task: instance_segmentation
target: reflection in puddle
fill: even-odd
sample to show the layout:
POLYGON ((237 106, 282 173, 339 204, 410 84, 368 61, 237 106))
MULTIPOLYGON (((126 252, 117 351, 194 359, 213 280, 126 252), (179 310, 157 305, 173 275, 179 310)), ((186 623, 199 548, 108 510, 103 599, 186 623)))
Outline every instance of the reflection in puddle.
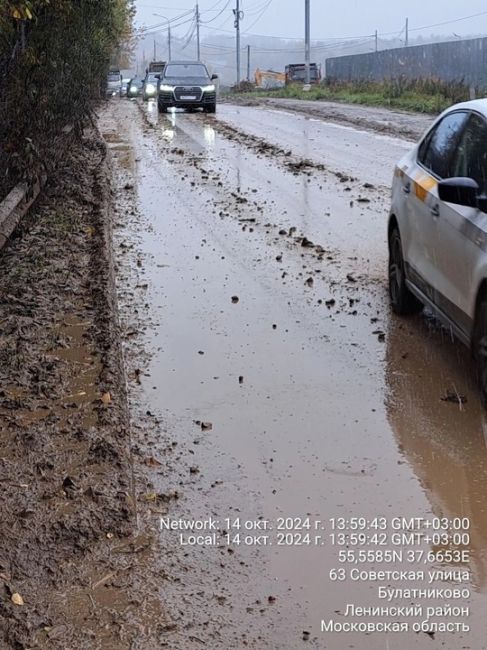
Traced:
POLYGON ((216 136, 214 128, 209 125, 205 124, 203 131, 205 141, 208 145, 212 146, 215 144, 215 140, 216 136))
POLYGON ((162 135, 163 139, 169 142, 173 140, 175 136, 175 132, 174 129, 170 128, 163 128, 162 135))
POLYGON ((386 375, 389 392, 386 406, 388 416, 399 450, 418 478, 430 503, 435 517, 468 517, 470 521, 470 538, 471 568, 474 587, 480 591, 487 591, 487 510, 485 497, 487 484, 487 452, 484 435, 485 415, 479 401, 474 379, 475 374, 467 349, 457 342, 441 339, 441 331, 428 336, 424 319, 420 318, 409 324, 393 319, 388 341, 386 375), (450 387, 468 399, 460 410, 459 405, 444 402, 440 399, 450 387))

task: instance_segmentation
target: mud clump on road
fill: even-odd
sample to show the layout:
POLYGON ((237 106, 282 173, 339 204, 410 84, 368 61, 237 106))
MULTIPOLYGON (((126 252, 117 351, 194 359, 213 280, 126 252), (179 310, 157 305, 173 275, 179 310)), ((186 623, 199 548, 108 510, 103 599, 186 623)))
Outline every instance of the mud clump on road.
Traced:
POLYGON ((49 183, 38 204, 0 256, 2 271, 0 278, 0 511, 0 646, 13 648, 122 647, 110 644, 110 626, 117 611, 121 631, 131 608, 116 578, 123 561, 110 550, 133 533, 134 523, 128 420, 110 256, 109 180, 105 163, 106 149, 98 133, 91 129, 79 144, 74 144, 64 166, 49 183), (102 588, 105 608, 98 601, 102 588))

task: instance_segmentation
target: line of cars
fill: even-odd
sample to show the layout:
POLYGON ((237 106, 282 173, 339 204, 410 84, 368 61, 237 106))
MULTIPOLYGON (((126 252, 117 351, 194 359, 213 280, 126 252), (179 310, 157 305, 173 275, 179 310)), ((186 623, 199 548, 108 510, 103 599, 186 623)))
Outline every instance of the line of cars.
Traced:
POLYGON ((127 81, 126 94, 128 98, 135 98, 140 96, 145 101, 152 99, 157 101, 159 112, 163 113, 172 108, 184 108, 190 110, 201 108, 207 113, 216 113, 217 89, 217 74, 210 75, 205 64, 199 61, 172 61, 165 63, 153 62, 147 72, 143 80, 137 76, 127 81), (156 64, 161 67, 156 68, 156 64))

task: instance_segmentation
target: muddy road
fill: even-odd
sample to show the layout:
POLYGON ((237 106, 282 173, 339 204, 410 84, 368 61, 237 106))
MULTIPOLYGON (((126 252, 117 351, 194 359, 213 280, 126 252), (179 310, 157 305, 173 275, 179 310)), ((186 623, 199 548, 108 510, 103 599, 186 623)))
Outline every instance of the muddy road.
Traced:
POLYGON ((468 352, 427 314, 403 321, 390 315, 386 287, 386 226, 390 182, 394 163, 411 144, 405 139, 352 125, 337 124, 269 108, 221 105, 217 115, 173 113, 159 117, 154 104, 111 102, 99 122, 112 154, 116 186, 115 259, 135 440, 142 440, 154 496, 139 494, 139 517, 156 541, 146 572, 159 584, 168 623, 156 647, 229 649, 244 648, 291 650, 302 647, 379 650, 486 648, 487 530, 486 504, 487 478, 486 431, 468 352), (192 539, 185 527, 206 527, 192 539), (383 628, 348 627, 380 623, 394 626, 383 628))

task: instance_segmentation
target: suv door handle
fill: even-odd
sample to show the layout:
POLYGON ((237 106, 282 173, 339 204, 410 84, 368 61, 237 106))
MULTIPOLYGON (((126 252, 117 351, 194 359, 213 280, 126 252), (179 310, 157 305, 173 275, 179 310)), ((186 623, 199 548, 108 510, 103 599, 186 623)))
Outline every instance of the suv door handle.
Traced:
POLYGON ((432 216, 437 217, 441 216, 440 215, 440 211, 439 206, 437 203, 435 206, 431 208, 430 212, 432 216))
POLYGON ((406 194, 410 194, 411 190, 411 185, 408 181, 408 183, 402 187, 402 191, 406 194))

